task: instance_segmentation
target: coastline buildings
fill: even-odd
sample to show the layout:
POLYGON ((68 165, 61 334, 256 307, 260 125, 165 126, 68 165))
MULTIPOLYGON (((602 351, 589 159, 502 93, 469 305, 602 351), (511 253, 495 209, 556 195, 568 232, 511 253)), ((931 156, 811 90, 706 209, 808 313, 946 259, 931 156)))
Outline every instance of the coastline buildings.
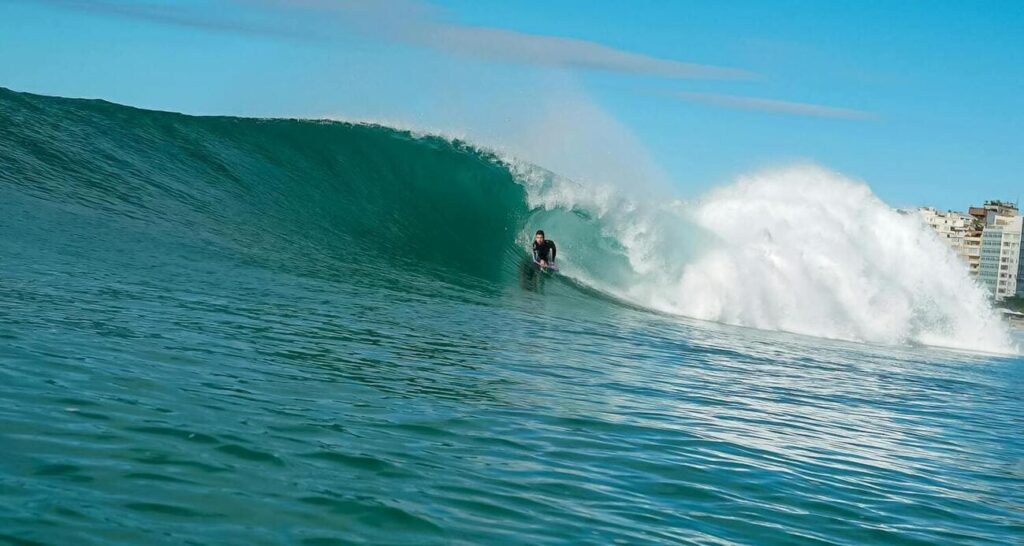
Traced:
POLYGON ((1022 219, 1016 208, 1005 207, 1002 203, 996 203, 998 208, 989 208, 986 203, 987 215, 982 235, 979 278, 993 295, 997 302, 1018 294, 1018 275, 1020 266, 1022 219))
POLYGON ((1000 201, 989 201, 980 207, 970 207, 967 214, 951 211, 941 212, 932 208, 922 207, 916 211, 921 217, 954 251, 967 265, 969 273, 987 288, 997 302, 1009 297, 1024 295, 1024 260, 1021 244, 1024 222, 1016 205, 1000 201))

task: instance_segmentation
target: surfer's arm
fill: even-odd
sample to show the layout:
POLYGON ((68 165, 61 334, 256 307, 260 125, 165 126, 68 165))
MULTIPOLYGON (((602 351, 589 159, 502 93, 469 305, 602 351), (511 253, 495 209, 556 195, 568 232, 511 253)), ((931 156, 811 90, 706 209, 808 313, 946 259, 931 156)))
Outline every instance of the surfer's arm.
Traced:
POLYGON ((555 244, 552 240, 551 243, 551 263, 555 262, 557 253, 557 249, 555 244))

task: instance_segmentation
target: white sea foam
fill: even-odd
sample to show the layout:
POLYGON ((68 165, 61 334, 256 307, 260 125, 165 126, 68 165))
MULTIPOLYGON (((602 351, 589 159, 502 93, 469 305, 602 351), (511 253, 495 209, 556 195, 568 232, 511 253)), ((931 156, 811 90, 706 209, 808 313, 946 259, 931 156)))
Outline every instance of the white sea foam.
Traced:
POLYGON ((557 227, 565 272, 606 292, 657 310, 723 323, 830 338, 889 344, 913 343, 992 352, 1016 352, 1008 332, 989 304, 984 290, 971 279, 964 264, 917 217, 900 215, 875 196, 865 184, 813 165, 801 165, 742 177, 730 185, 713 190, 694 203, 632 204, 609 188, 589 188, 521 167, 517 169, 528 192, 531 206, 541 209, 532 224, 557 227), (593 215, 588 220, 565 214, 573 208, 593 215))

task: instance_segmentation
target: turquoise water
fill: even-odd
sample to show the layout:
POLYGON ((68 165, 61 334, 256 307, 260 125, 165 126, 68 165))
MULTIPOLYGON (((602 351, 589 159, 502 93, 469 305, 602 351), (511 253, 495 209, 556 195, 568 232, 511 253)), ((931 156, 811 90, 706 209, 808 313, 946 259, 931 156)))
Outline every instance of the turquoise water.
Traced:
MULTIPOLYGON (((603 296, 575 277, 536 277, 522 269, 522 235, 540 223, 574 226, 573 236, 604 253, 615 251, 585 209, 536 211, 506 163, 466 145, 382 128, 347 124, 188 117, 0 90, 0 538, 13 544, 1015 544, 1024 534, 1024 360, 908 345, 875 345, 735 327, 659 314, 603 296)), ((560 249, 570 261, 585 245, 562 234, 560 249)))

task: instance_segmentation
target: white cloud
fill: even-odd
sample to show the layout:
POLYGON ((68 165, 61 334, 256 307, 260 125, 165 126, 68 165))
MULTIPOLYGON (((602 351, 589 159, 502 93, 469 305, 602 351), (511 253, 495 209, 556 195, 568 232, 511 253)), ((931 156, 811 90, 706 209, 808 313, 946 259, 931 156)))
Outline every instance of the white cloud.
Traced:
POLYGON ((253 21, 221 16, 186 6, 166 4, 126 2, 114 0, 31 0, 37 3, 72 9, 83 12, 146 20, 175 26, 236 33, 265 35, 279 38, 304 39, 309 36, 286 27, 268 23, 258 23, 253 21))
POLYGON ((682 100, 726 108, 766 112, 808 117, 826 118, 852 120, 872 120, 877 119, 877 115, 871 112, 853 109, 754 97, 729 95, 709 93, 681 92, 671 95, 682 100))
POLYGON ((645 55, 613 48, 595 42, 563 37, 529 34, 496 28, 449 25, 430 25, 411 35, 411 39, 420 41, 429 46, 491 59, 525 64, 598 70, 673 78, 716 79, 730 79, 749 78, 751 74, 742 70, 690 63, 645 55))
MULTIPOLYGON (((752 78, 753 74, 744 70, 684 62, 615 48, 597 42, 560 36, 533 34, 498 28, 450 23, 452 15, 436 5, 420 0, 211 0, 203 10, 197 4, 139 3, 122 0, 33 0, 37 2, 78 10, 147 20, 168 24, 226 32, 246 33, 301 40, 329 41, 340 33, 356 33, 373 39, 430 48, 455 54, 504 63, 573 70, 597 70, 617 73, 678 79, 726 80, 752 78), (250 9, 240 10, 220 9, 232 4, 250 9)), ((683 92, 672 94, 676 99, 718 107, 808 117, 853 120, 877 120, 876 114, 862 110, 763 98, 712 93, 683 92)))
POLYGON ((136 18, 181 26, 313 40, 328 40, 340 30, 354 31, 376 39, 411 44, 494 61, 536 66, 604 71, 671 78, 704 79, 738 79, 751 77, 750 73, 737 69, 690 63, 618 49, 592 41, 549 35, 532 34, 497 28, 462 25, 443 21, 447 13, 430 3, 416 0, 390 0, 374 1, 350 0, 231 0, 262 12, 244 17, 235 10, 217 9, 231 2, 217 0, 200 9, 195 4, 141 3, 116 0, 35 0, 39 2, 84 11, 136 18))

